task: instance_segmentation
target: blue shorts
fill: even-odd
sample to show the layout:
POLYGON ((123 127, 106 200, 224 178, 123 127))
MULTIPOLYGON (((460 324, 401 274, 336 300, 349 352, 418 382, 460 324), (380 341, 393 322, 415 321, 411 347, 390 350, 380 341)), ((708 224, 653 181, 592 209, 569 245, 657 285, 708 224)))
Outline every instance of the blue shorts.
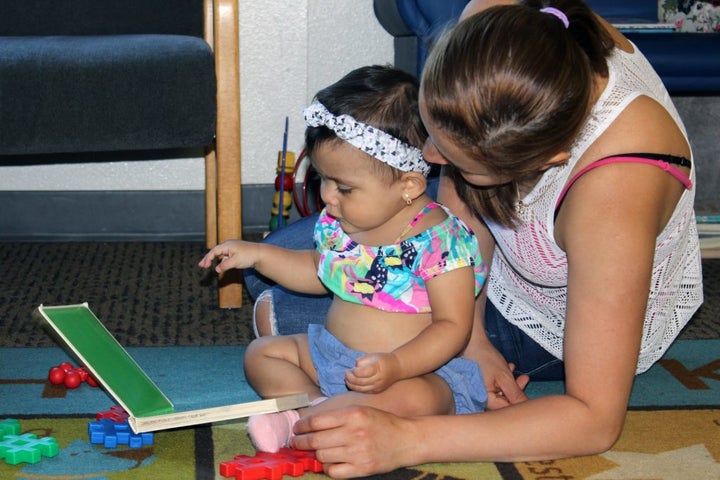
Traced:
MULTIPOLYGON (((348 348, 321 325, 312 323, 308 327, 308 336, 309 350, 317 372, 321 390, 324 395, 330 397, 349 391, 345 383, 345 371, 354 368, 356 360, 366 354, 348 348)), ((487 403, 487 394, 482 375, 478 366, 475 362, 462 358, 455 358, 434 372, 446 381, 452 391, 457 415, 484 411, 487 403)))

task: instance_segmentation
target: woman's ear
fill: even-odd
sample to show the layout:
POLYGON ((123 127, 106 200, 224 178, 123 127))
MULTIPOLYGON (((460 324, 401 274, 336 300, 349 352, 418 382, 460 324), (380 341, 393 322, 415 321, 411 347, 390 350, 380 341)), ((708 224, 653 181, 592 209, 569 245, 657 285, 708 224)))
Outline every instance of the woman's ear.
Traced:
POLYGON ((427 180, 425 176, 418 172, 406 172, 401 176, 402 192, 403 198, 409 198, 413 201, 424 194, 427 188, 427 180))
POLYGON ((542 168, 541 171, 545 171, 551 168, 568 162, 570 158, 570 154, 564 151, 558 153, 549 159, 542 168))

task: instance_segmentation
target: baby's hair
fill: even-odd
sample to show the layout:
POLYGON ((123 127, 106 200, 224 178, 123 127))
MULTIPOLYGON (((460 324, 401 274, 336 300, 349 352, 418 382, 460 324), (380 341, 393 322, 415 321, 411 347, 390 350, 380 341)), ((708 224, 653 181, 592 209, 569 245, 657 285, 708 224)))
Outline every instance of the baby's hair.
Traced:
POLYGON ((606 77, 608 70, 606 59, 612 51, 613 42, 587 6, 580 0, 537 1, 525 0, 518 4, 491 7, 463 20, 444 34, 431 51, 422 76, 422 93, 429 116, 434 124, 449 136, 463 151, 500 177, 509 179, 508 183, 493 187, 475 187, 467 183, 453 167, 448 169, 460 196, 475 213, 507 226, 516 225, 517 216, 513 206, 517 198, 517 183, 537 178, 548 161, 558 153, 568 150, 586 119, 590 106, 595 74, 606 77), (539 11, 550 6, 562 12, 568 18, 568 28, 559 16, 539 11))
MULTIPOLYGON (((418 103, 419 81, 413 76, 401 70, 388 66, 375 65, 358 68, 350 72, 333 84, 319 91, 314 99, 321 103, 334 115, 350 115, 358 121, 379 129, 412 146, 422 148, 427 135, 419 114, 418 103)), ((333 131, 325 126, 306 127, 305 134, 306 153, 311 159, 318 146, 327 142, 343 142, 333 131)), ((391 180, 399 179, 403 172, 376 160, 377 172, 389 174, 391 180)))

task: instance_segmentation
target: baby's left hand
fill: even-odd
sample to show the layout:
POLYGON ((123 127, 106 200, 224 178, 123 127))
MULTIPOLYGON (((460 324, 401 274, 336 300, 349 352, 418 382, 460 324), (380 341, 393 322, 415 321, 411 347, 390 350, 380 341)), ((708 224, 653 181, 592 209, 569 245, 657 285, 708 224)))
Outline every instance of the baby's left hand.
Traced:
POLYGON ((213 247, 199 262, 198 266, 202 268, 210 268, 216 258, 220 260, 215 269, 219 274, 231 269, 253 268, 259 257, 258 243, 236 240, 229 240, 213 247))
POLYGON ((349 389, 357 392, 366 393, 379 393, 383 391, 400 379, 401 368, 397 357, 392 353, 374 353, 364 356, 357 360, 354 368, 347 371, 345 377, 346 383, 349 389))

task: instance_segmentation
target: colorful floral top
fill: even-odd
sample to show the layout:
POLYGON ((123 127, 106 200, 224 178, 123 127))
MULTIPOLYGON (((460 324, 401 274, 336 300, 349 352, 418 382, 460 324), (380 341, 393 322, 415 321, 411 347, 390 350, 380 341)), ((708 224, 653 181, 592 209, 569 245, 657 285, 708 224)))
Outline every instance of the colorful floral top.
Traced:
POLYGON ((314 234, 315 245, 321 256, 318 268, 319 278, 337 297, 350 302, 369 306, 388 312, 422 313, 431 312, 426 285, 426 281, 446 272, 465 267, 472 267, 475 272, 475 294, 478 294, 486 278, 487 268, 482 259, 476 237, 467 225, 448 211, 445 207, 436 203, 429 203, 414 219, 411 226, 430 210, 441 206, 449 216, 442 222, 410 238, 386 246, 367 246, 358 244, 345 233, 337 221, 323 210, 316 224, 314 234))

